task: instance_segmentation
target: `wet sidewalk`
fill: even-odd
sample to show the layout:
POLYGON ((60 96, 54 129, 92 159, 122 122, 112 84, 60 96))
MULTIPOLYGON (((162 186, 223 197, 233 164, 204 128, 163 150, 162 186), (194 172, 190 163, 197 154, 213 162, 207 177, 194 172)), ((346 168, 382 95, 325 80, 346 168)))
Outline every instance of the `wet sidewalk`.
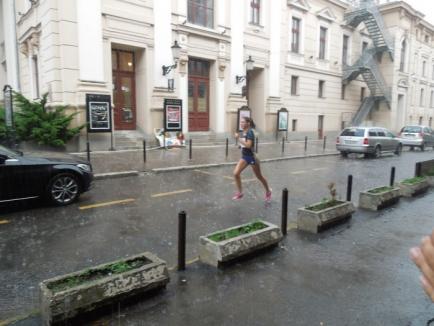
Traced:
MULTIPOLYGON (((116 174, 128 172, 157 172, 204 167, 227 165, 234 165, 240 158, 240 148, 232 142, 228 147, 228 155, 226 156, 226 145, 208 146, 195 146, 193 142, 190 160, 190 150, 189 146, 178 148, 172 148, 146 149, 146 162, 143 150, 123 150, 117 151, 95 152, 90 152, 90 160, 96 175, 105 174, 116 174)), ((308 141, 305 151, 305 141, 286 141, 282 149, 282 142, 259 143, 257 155, 262 162, 300 157, 304 157, 324 155, 333 155, 337 154, 334 141, 330 139, 324 144, 323 140, 308 141)), ((72 154, 87 159, 87 152, 72 154)))

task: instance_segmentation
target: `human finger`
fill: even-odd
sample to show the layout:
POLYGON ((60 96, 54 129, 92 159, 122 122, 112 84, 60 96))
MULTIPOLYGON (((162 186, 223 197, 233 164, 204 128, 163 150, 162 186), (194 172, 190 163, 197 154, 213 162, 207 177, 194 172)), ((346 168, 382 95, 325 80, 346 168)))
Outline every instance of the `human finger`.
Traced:
POLYGON ((432 240, 431 242, 431 237, 426 236, 422 239, 420 247, 422 253, 425 259, 425 260, 432 270, 434 271, 434 246, 432 240))
POLYGON ((430 284, 434 284, 434 272, 431 268, 426 261, 425 257, 419 247, 415 247, 410 250, 410 254, 411 258, 421 271, 422 273, 430 284))
POLYGON ((421 276, 420 278, 422 285, 423 288, 425 292, 434 303, 434 287, 428 282, 424 276, 421 276))

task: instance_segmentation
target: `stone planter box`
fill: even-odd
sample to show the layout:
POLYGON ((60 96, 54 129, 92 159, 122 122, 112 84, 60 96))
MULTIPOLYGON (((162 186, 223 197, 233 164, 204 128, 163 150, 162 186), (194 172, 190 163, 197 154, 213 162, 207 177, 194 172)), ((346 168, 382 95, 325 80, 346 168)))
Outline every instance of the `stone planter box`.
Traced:
MULTIPOLYGON (((316 211, 304 208, 299 208, 297 212, 297 225, 299 230, 301 230, 313 233, 317 233, 324 229, 336 224, 344 222, 350 218, 355 210, 354 205, 350 202, 344 201, 340 201, 337 205, 332 207, 326 208, 322 210, 316 211)), ((315 206, 322 204, 319 202, 309 206, 315 206)))
POLYGON ((427 178, 426 178, 422 180, 422 181, 415 184, 409 185, 411 184, 400 183, 399 186, 401 190, 401 195, 405 197, 413 197, 426 192, 429 188, 430 186, 429 182, 427 178))
POLYGON ((427 179, 430 186, 433 187, 434 187, 434 176, 426 176, 427 179))
POLYGON ((169 280, 168 270, 165 262, 149 252, 147 252, 116 261, 100 265, 76 272, 46 280, 40 283, 40 294, 41 312, 44 325, 50 325, 57 322, 74 317, 79 314, 84 312, 88 312, 100 307, 138 294, 142 294, 154 289, 165 287, 169 280), (106 272, 113 269, 113 265, 118 266, 124 263, 136 263, 140 265, 124 272, 114 273, 106 272), (79 282, 72 282, 73 278, 85 275, 95 277, 79 284, 73 285, 79 282), (70 281, 68 286, 62 286, 66 280, 70 281))
POLYGON ((233 230, 249 225, 249 223, 222 230, 200 237, 199 250, 199 255, 202 262, 213 266, 218 267, 225 263, 252 253, 258 250, 266 248, 277 244, 281 240, 283 236, 280 229, 276 225, 263 221, 259 221, 266 225, 265 228, 224 240, 220 241, 214 241, 208 238, 216 234, 233 230))
POLYGON ((401 195, 400 188, 394 187, 390 190, 385 191, 380 193, 373 193, 368 191, 376 189, 378 188, 373 188, 359 193, 359 207, 371 210, 380 210, 387 207, 391 206, 399 201, 401 195))

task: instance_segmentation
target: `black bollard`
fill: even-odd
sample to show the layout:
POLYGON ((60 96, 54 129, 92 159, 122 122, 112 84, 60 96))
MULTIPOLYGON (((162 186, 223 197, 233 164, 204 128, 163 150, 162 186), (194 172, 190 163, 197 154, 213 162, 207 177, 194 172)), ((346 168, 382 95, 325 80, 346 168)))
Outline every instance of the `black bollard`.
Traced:
POLYGON ((185 270, 185 266, 186 264, 185 260, 186 244, 186 213, 185 211, 181 211, 178 216, 178 223, 179 221, 178 228, 178 270, 185 270))
POLYGON ((192 157, 192 139, 190 139, 189 142, 189 158, 191 161, 192 157))
POLYGON ((309 137, 305 136, 305 144, 304 151, 307 151, 307 146, 308 138, 309 137))
POLYGON ((353 177, 352 175, 348 175, 347 188, 347 195, 346 199, 347 201, 351 201, 352 193, 352 183, 353 177))
POLYGON ((416 177, 420 177, 421 176, 421 172, 422 164, 421 162, 417 162, 415 166, 415 175, 416 177))
POLYGON ((229 140, 230 139, 226 138, 226 159, 228 156, 228 150, 229 140))
POLYGON ((146 140, 143 140, 143 161, 146 162, 146 140))
POLYGON ((327 138, 325 135, 324 137, 323 140, 324 138, 323 145, 323 150, 325 150, 326 146, 326 142, 327 138))
POLYGON ((285 140, 283 136, 282 139, 282 155, 284 152, 285 147, 284 149, 285 144, 285 140))
POLYGON ((395 178, 395 167, 392 167, 391 169, 390 182, 390 186, 393 187, 395 178))
POLYGON ((257 154, 258 152, 258 137, 256 137, 255 144, 255 148, 256 146, 255 151, 257 154))
POLYGON ((283 235, 286 235, 287 233, 287 227, 288 207, 288 192, 287 188, 284 188, 282 192, 282 207, 281 226, 281 230, 283 235))
POLYGON ((88 140, 86 144, 87 150, 86 148, 87 152, 87 159, 89 163, 90 161, 90 144, 88 140))

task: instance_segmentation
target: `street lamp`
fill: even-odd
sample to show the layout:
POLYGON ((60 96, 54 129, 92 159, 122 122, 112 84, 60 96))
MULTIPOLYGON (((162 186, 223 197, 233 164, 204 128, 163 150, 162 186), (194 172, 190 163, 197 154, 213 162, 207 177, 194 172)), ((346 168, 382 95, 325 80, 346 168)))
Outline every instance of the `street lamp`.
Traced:
POLYGON ((181 48, 178 44, 178 43, 175 39, 174 43, 171 48, 174 61, 174 64, 172 65, 167 66, 163 65, 162 68, 163 73, 162 71, 163 76, 167 75, 171 70, 176 68, 177 67, 177 63, 180 56, 180 52, 181 48))
POLYGON ((251 56, 249 56, 247 61, 246 62, 246 75, 236 75, 236 84, 238 84, 246 79, 247 75, 249 71, 253 70, 253 67, 254 61, 251 56))

